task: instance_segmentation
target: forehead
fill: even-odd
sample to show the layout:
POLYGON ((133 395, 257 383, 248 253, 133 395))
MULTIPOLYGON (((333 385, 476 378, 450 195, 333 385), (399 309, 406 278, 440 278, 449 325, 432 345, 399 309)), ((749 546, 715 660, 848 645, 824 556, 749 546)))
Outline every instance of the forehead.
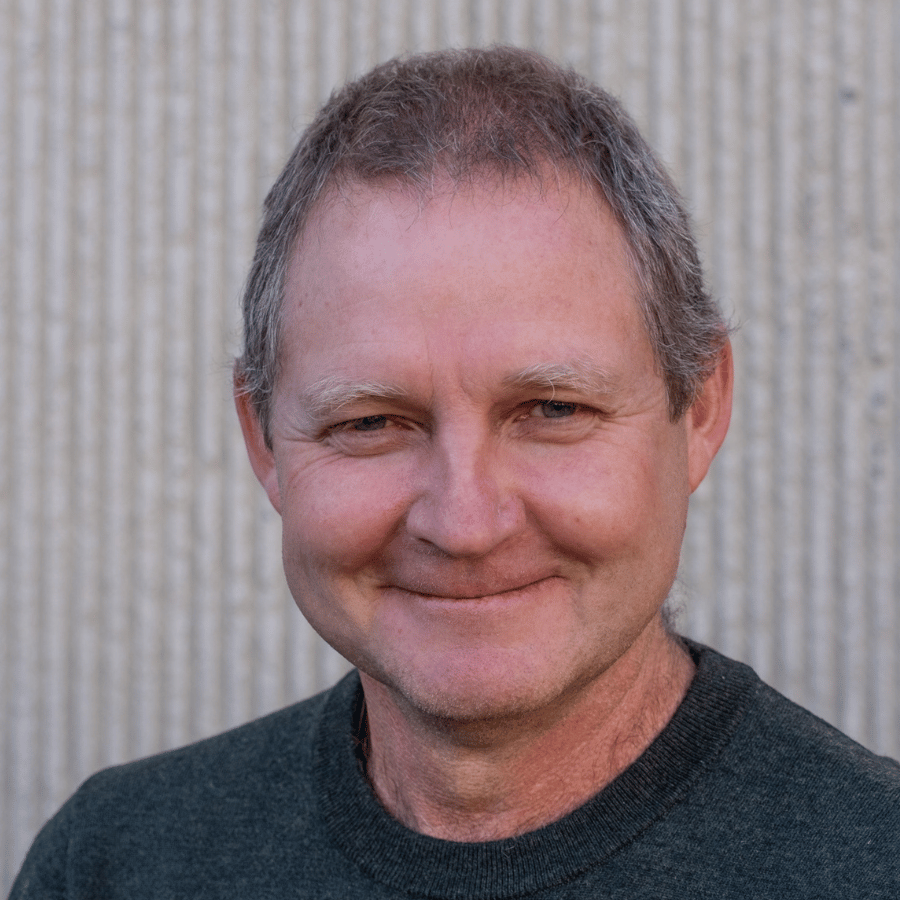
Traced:
MULTIPOLYGON (((518 243, 538 234, 547 254, 570 255, 576 249, 595 249, 608 267, 613 257, 635 288, 640 280, 624 230, 598 189, 588 185, 575 174, 545 170, 543 177, 491 175, 462 183, 439 176, 427 187, 394 178, 375 181, 344 180, 330 184, 316 201, 291 255, 287 280, 288 289, 302 288, 305 279, 330 269, 329 276, 340 276, 398 259, 400 255, 389 252, 391 245, 399 251, 414 244, 420 253, 430 240, 436 256, 450 262, 451 248, 478 241, 486 235, 518 243)), ((498 248, 491 242, 478 245, 486 259, 498 248)))
MULTIPOLYGON (((614 215, 599 195, 576 179, 547 179, 540 185, 529 179, 462 186, 440 185, 426 196, 406 186, 354 183, 331 189, 315 208, 293 256, 286 281, 282 339, 283 363, 288 356, 308 370, 315 362, 352 369, 352 360, 340 360, 339 348, 345 339, 381 348, 385 356, 396 357, 404 340, 411 354, 426 329, 431 340, 438 332, 468 353, 498 355, 506 344, 522 345, 540 329, 548 340, 548 356, 518 360, 517 368, 554 363, 579 355, 584 328, 612 328, 631 341, 646 341, 629 245, 614 215), (480 339, 490 333, 492 344, 480 339)), ((321 376, 318 371, 306 371, 308 378, 321 376)))

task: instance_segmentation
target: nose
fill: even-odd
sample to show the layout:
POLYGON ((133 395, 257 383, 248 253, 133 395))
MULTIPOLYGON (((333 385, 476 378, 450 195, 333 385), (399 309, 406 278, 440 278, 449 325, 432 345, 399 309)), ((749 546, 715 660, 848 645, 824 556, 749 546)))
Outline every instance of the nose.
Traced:
POLYGON ((436 440, 406 519, 406 529, 411 536, 454 558, 476 558, 485 556, 522 530, 525 520, 524 506, 514 488, 513 480, 500 448, 491 439, 475 440, 470 435, 456 435, 436 440))

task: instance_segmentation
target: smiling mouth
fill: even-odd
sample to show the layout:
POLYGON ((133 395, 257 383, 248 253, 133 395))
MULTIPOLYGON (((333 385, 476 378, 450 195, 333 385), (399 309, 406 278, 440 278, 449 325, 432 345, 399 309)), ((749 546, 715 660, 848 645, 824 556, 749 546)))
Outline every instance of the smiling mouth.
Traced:
POLYGON ((403 593, 429 600, 453 602, 487 600, 510 597, 527 591, 551 579, 554 576, 547 576, 533 581, 507 588, 472 591, 473 590, 455 590, 451 592, 434 592, 430 590, 415 589, 396 585, 388 586, 403 593))

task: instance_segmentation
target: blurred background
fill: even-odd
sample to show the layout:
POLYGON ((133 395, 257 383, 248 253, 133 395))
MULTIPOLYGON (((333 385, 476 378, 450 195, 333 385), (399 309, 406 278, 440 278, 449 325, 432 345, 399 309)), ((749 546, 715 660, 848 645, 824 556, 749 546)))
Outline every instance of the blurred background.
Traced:
POLYGON ((0 0, 0 812, 0 895, 6 892, 36 830, 83 779, 100 767, 198 739, 305 696, 337 679, 345 664, 310 632, 288 596, 280 565, 280 524, 250 472, 231 405, 229 364, 237 342, 238 302, 265 193, 314 110, 344 78, 403 51, 504 42, 533 47, 579 69, 622 98, 676 176, 693 211, 713 289, 736 324, 737 396, 732 431, 708 481, 695 496, 676 596, 682 631, 752 664, 764 679, 878 752, 900 756, 900 358, 900 0, 6 0, 0 0))

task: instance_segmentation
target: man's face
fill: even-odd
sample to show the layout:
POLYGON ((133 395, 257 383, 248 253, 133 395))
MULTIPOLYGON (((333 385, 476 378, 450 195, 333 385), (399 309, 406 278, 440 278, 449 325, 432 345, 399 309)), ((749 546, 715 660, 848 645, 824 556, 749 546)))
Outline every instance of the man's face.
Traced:
POLYGON ((360 186, 317 207, 289 272, 283 315, 282 366, 273 408, 270 453, 265 449, 245 404, 243 416, 255 469, 283 519, 283 560, 293 597, 316 630, 354 664, 422 711, 464 719, 540 709, 597 678, 659 621, 658 613, 675 577, 690 492, 706 471, 709 453, 695 448, 690 414, 674 424, 636 298, 636 284, 621 228, 595 195, 572 183, 540 193, 529 183, 504 188, 468 189, 422 201, 399 191, 360 186))

